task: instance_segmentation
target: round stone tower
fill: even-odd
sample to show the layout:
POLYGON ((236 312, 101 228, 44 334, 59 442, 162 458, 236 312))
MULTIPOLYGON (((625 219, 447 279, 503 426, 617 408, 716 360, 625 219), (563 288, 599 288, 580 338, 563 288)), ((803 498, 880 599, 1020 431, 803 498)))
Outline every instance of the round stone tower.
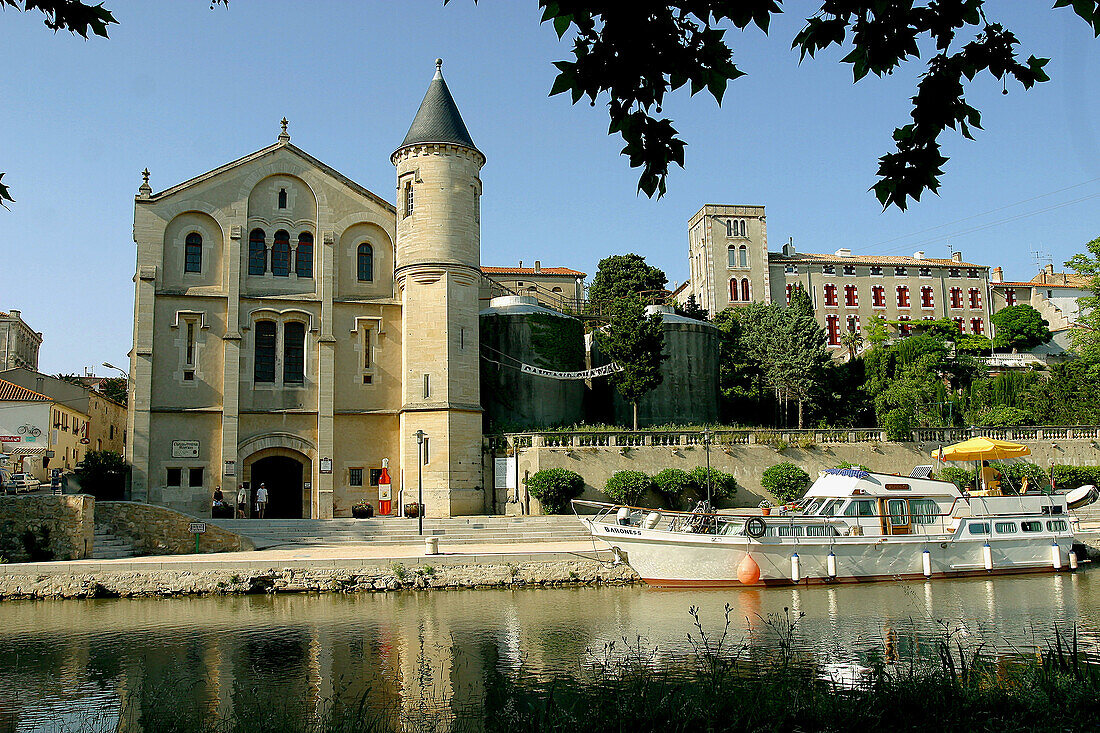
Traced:
POLYGON ((419 430, 424 434, 422 474, 425 510, 431 517, 486 513, 481 460, 482 425, 479 383, 480 198, 482 185, 478 174, 486 158, 475 146, 441 73, 442 60, 436 60, 436 71, 404 141, 391 157, 397 173, 397 228, 395 277, 403 306, 403 404, 401 410, 402 469, 405 504, 417 500, 419 430))

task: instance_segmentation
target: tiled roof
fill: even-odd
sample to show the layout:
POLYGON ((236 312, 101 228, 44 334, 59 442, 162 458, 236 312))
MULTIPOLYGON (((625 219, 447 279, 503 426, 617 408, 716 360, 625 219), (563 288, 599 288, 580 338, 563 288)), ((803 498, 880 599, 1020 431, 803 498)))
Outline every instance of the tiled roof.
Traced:
POLYGON ((988 266, 942 258, 917 258, 909 256, 851 255, 838 255, 803 253, 797 253, 789 256, 769 252, 769 261, 797 263, 802 262, 840 263, 847 264, 917 266, 962 267, 973 267, 988 269, 988 266))
POLYGON ((1034 283, 1030 282, 1008 281, 1002 282, 993 282, 989 283, 995 288, 1002 287, 1026 287, 1028 288, 1035 287, 1034 283))
POLYGON ((48 402, 53 401, 47 396, 33 391, 5 380, 0 379, 0 401, 44 401, 48 402))
POLYGON ((1076 273, 1057 273, 1049 274, 1045 272, 1041 272, 1032 279, 1029 284, 1066 287, 1086 289, 1091 289, 1091 285, 1086 277, 1076 273))
POLYGON ((536 270, 533 268, 509 267, 493 267, 481 266, 482 272, 488 275, 524 275, 528 276, 549 275, 564 275, 585 277, 586 273, 567 268, 553 267, 546 267, 536 270))
POLYGON ((441 63, 437 61, 437 69, 407 134, 399 149, 410 145, 422 143, 453 143, 476 149, 455 102, 442 76, 440 67, 441 63))

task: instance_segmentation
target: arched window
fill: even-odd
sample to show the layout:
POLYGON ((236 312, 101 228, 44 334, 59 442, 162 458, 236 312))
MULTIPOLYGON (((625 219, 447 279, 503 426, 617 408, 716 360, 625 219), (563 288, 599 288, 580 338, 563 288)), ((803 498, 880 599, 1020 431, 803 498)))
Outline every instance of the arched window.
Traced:
POLYGON ((278 197, 278 209, 287 209, 287 193, 285 188, 279 190, 278 197))
POLYGON ((309 232, 302 232, 298 238, 298 243, 296 253, 295 271, 298 277, 303 278, 313 278, 313 235, 309 232))
POLYGON ((267 252, 265 240, 265 232, 261 229, 254 229, 251 233, 249 239, 249 258, 248 271, 249 275, 262 275, 265 273, 267 264, 267 252))
POLYGON ((202 237, 197 233, 193 232, 187 235, 185 242, 185 266, 184 271, 190 273, 197 273, 201 272, 202 257, 202 237))
POLYGON ((728 266, 731 268, 737 267, 737 263, 736 248, 731 245, 728 248, 728 266))
POLYGON ((741 281, 741 301, 750 301, 750 284, 748 278, 743 278, 741 281))
POLYGON ((292 321, 284 324, 284 371, 283 382, 289 384, 299 384, 304 383, 304 346, 305 326, 302 322, 292 321))
POLYGON ((933 288, 929 286, 925 286, 921 288, 921 308, 934 308, 934 295, 933 288))
POLYGON ((747 236, 746 229, 746 223, 743 219, 740 222, 740 235, 743 237, 747 236))
POLYGON ((824 298, 824 305, 827 307, 836 307, 838 303, 837 296, 837 286, 832 283, 828 283, 823 286, 824 298))
POLYGON ((739 301, 739 295, 738 280, 735 278, 730 280, 730 301, 739 301))
POLYGON ((259 383, 274 383, 275 379, 276 353, 276 324, 272 321, 257 321, 255 329, 254 382, 259 383))
POLYGON ((739 248, 739 263, 741 267, 748 267, 748 249, 746 245, 741 245, 739 248))
POLYGON ((896 290, 897 294, 897 308, 910 308, 910 299, 908 286, 897 286, 896 290))
POLYGON ((554 286, 556 287, 552 287, 551 292, 557 294, 562 294, 563 292, 562 288, 560 287, 554 286))
POLYGON ((290 266, 290 242, 289 233, 284 230, 280 230, 275 233, 271 253, 271 271, 274 276, 285 277, 289 276, 290 266))
POLYGON ((373 251, 370 243, 363 243, 358 246, 357 253, 357 277, 360 282, 368 282, 373 280, 373 251))

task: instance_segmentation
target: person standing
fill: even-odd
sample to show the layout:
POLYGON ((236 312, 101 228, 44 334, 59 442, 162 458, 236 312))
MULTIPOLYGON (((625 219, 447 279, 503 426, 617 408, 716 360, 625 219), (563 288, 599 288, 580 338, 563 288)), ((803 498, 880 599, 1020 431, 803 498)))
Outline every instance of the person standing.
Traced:
POLYGON ((265 510, 268 499, 268 492, 264 483, 261 483, 257 491, 256 497, 257 513, 258 518, 263 519, 265 515, 265 510))
POLYGON ((247 518, 248 502, 248 494, 243 483, 239 487, 237 495, 237 514, 238 518, 247 518))

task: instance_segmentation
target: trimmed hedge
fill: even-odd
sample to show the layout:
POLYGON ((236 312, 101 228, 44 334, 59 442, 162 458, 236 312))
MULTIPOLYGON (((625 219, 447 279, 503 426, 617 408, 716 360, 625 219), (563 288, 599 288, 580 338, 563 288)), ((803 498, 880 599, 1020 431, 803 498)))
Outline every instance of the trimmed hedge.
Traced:
POLYGON ((802 497, 811 483, 811 476, 804 470, 792 462, 783 462, 770 467, 763 472, 761 480, 761 486, 783 504, 792 502, 802 497))
MULTIPOLYGON (((735 477, 731 474, 723 472, 717 469, 710 468, 710 476, 712 499, 716 501, 733 499, 738 487, 735 477)), ((699 493, 705 497, 707 489, 707 482, 708 474, 706 468, 700 466, 692 469, 689 473, 690 477, 697 483, 699 493)))
POLYGON ((681 504, 683 495, 690 491, 698 491, 698 485, 688 472, 681 469, 671 468, 665 469, 654 475, 653 480, 657 490, 666 500, 672 508, 678 508, 681 504))
POLYGON ((647 492, 655 487, 654 480, 644 472, 633 470, 625 470, 614 473, 605 484, 604 491, 615 503, 633 506, 638 506, 647 492))
POLYGON ((583 477, 572 471, 560 468, 540 470, 527 479, 527 491, 539 501, 545 514, 557 514, 564 513, 572 499, 579 497, 583 492, 585 483, 583 477))

